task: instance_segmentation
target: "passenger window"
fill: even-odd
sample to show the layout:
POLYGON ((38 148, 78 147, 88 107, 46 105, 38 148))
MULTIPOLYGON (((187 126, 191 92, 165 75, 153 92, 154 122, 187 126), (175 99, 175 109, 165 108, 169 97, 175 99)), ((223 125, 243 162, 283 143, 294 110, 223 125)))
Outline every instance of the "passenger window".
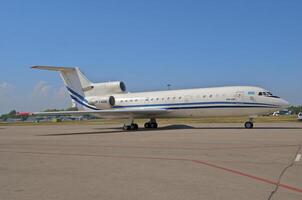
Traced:
POLYGON ((259 96, 262 96, 264 94, 261 92, 259 92, 259 96))

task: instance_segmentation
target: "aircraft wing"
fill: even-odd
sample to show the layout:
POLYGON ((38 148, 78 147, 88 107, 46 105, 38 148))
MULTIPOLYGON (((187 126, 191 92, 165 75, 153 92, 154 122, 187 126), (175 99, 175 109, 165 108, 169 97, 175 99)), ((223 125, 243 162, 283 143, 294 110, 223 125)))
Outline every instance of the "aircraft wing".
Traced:
POLYGON ((102 110, 72 111, 68 111, 48 112, 40 112, 28 113, 28 115, 39 116, 57 116, 76 115, 86 115, 90 114, 92 115, 96 115, 100 117, 104 117, 109 116, 117 118, 121 117, 125 117, 132 116, 139 117, 159 115, 165 114, 169 112, 168 110, 164 109, 147 109, 139 108, 141 109, 134 108, 130 108, 128 109, 118 109, 102 110))

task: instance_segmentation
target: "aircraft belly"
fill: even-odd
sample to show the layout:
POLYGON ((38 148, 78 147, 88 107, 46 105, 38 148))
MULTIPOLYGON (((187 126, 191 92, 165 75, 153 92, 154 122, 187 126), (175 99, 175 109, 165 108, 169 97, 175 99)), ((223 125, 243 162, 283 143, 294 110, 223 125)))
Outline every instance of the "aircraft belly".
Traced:
POLYGON ((164 117, 218 117, 237 116, 246 116, 257 115, 266 114, 272 112, 273 112, 277 109, 267 108, 204 108, 202 109, 191 109, 175 110, 171 112, 166 114, 164 117))
POLYGON ((169 109, 168 108, 169 112, 161 114, 154 114, 140 113, 142 114, 134 113, 123 113, 116 115, 118 114, 93 114, 96 116, 100 118, 115 119, 126 119, 131 117, 136 118, 163 118, 186 117, 216 117, 239 116, 243 116, 260 115, 265 114, 276 111, 276 108, 271 108, 253 107, 249 108, 245 107, 241 108, 232 107, 230 108, 203 108, 181 109, 169 109))

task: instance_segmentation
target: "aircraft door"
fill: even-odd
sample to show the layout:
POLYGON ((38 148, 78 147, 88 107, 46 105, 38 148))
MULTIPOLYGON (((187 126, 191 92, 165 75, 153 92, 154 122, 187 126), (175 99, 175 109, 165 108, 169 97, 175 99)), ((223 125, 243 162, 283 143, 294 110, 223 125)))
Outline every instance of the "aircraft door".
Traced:
POLYGON ((244 91, 239 91, 235 93, 235 97, 236 101, 241 102, 243 102, 245 99, 244 91))

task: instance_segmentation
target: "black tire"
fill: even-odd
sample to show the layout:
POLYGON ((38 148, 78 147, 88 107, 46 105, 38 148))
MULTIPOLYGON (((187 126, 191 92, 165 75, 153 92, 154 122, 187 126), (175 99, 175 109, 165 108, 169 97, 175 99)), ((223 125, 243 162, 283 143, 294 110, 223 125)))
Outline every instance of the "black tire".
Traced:
POLYGON ((124 125, 123 128, 123 130, 127 131, 128 129, 129 131, 131 127, 126 125, 124 125))
POLYGON ((158 125, 157 123, 151 123, 150 126, 151 124, 150 128, 155 129, 159 126, 158 125))
POLYGON ((254 125, 252 122, 246 122, 245 124, 245 128, 248 129, 253 129, 254 125))
POLYGON ((158 124, 156 123, 154 123, 154 128, 157 129, 158 128, 158 124))
POLYGON ((138 130, 138 124, 133 124, 134 128, 134 130, 138 130))
POLYGON ((150 126, 151 129, 155 128, 154 127, 154 123, 151 123, 150 126))
POLYGON ((144 126, 146 129, 149 129, 151 125, 150 123, 145 123, 144 126))

